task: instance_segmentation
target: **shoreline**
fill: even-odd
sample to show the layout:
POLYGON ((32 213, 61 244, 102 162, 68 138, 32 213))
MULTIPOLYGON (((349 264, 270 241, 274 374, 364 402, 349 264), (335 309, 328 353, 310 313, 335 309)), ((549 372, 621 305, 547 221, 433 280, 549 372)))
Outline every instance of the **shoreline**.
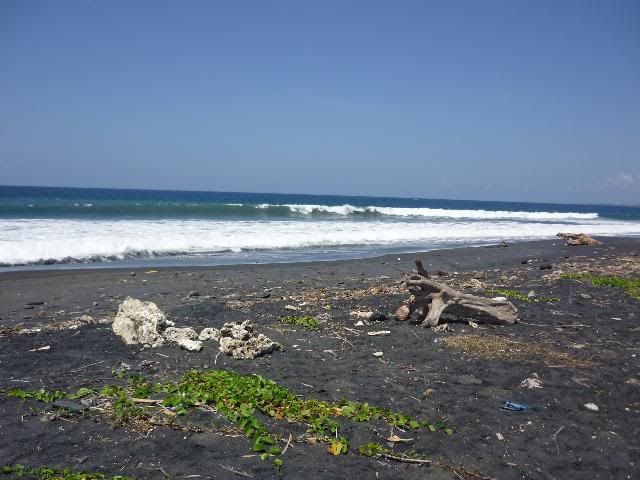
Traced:
MULTIPOLYGON (((171 257, 151 257, 147 259, 94 262, 63 263, 47 265, 27 265, 0 267, 0 280, 7 275, 33 274, 56 275, 65 272, 71 274, 105 272, 138 272, 150 269, 158 269, 174 271, 208 269, 232 269, 245 267, 278 265, 283 266, 296 265, 333 264, 354 262, 391 261, 398 258, 405 260, 409 257, 427 257, 434 256, 438 257, 447 254, 456 257, 459 251, 464 259, 467 255, 465 251, 474 251, 474 249, 511 248, 510 252, 526 250, 530 248, 541 248, 550 255, 554 256, 558 249, 553 247, 564 246, 564 240, 560 238, 549 239, 513 241, 507 242, 509 247, 500 247, 496 242, 472 244, 462 244, 458 246, 446 246, 425 250, 415 250, 384 253, 379 254, 375 252, 354 257, 348 256, 338 258, 289 260, 265 262, 249 261, 237 263, 189 263, 164 265, 163 258, 171 262, 171 257)), ((592 237, 605 243, 628 245, 640 240, 640 236, 594 236, 592 237)), ((570 255, 576 249, 571 247, 562 252, 570 255)), ((509 258, 510 254, 504 257, 509 258)))

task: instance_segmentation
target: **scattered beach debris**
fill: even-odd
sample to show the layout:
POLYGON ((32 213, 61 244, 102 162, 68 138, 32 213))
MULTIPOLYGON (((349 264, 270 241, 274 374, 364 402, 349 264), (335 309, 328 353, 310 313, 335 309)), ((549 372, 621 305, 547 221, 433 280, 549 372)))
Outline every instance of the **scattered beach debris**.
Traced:
POLYGON ((366 324, 361 320, 360 320, 353 325, 357 327, 361 326, 363 326, 366 324))
POLYGON ((111 323, 111 320, 105 318, 97 320, 88 315, 84 315, 65 321, 54 321, 40 327, 25 328, 21 323, 8 328, 0 330, 0 337, 18 334, 21 335, 27 335, 36 334, 44 331, 67 330, 73 330, 86 325, 111 323))
POLYGON ((381 330, 379 331, 374 331, 368 332, 368 335, 371 336, 384 336, 391 335, 391 331, 385 330, 381 330))
POLYGON ((479 280, 475 278, 473 278, 462 283, 461 288, 468 289, 481 289, 485 288, 484 284, 479 280))
POLYGON ((371 322, 380 322, 387 321, 388 319, 388 315, 384 313, 380 312, 374 312, 369 316, 368 320, 371 322))
POLYGON ((381 351, 378 351, 373 353, 373 356, 379 358, 383 356, 385 354, 381 351))
POLYGON ((493 335, 453 335, 445 337, 442 341, 445 346, 459 350, 475 357, 500 359, 513 362, 525 362, 529 363, 542 362, 548 365, 587 366, 592 363, 587 360, 578 358, 571 354, 555 350, 546 345, 529 342, 516 341, 493 335))
POLYGON ((58 408, 62 408, 74 412, 81 412, 87 410, 88 406, 81 403, 66 399, 61 399, 52 401, 51 406, 58 408))
POLYGON ((539 377, 537 373, 533 373, 531 377, 527 378, 526 378, 521 382, 520 387, 523 388, 529 389, 542 388, 542 382, 539 377))
POLYGON ((591 403, 587 403, 583 406, 588 410, 594 412, 599 412, 599 407, 594 403, 589 402, 591 403))
POLYGON ((448 323, 443 323, 438 325, 433 328, 433 331, 438 332, 445 332, 452 331, 448 323))
POLYGON ((295 311, 299 311, 300 309, 299 307, 292 305, 285 305, 284 309, 286 310, 295 311))
POLYGON ((533 408, 531 406, 526 404, 513 402, 511 401, 505 401, 501 407, 501 408, 505 410, 518 412, 530 410, 533 408))
POLYGON ((38 347, 40 348, 30 349, 29 352, 47 351, 51 349, 50 345, 45 345, 47 346, 38 347))
POLYGON ((594 246, 599 245, 602 243, 596 240, 589 236, 583 233, 558 233, 556 236, 566 239, 566 245, 571 246, 581 246, 579 245, 594 246))
POLYGON ((354 310, 350 311, 350 316, 364 319, 369 320, 373 313, 372 311, 363 311, 354 310))
POLYGON ((394 434, 385 439, 388 440, 386 441, 393 443, 411 443, 415 440, 412 438, 402 438, 395 434, 394 434))
POLYGON ((235 358, 246 359, 253 359, 258 356, 270 353, 274 351, 283 349, 281 345, 262 334, 256 334, 250 321, 226 323, 220 330, 220 351, 235 358))
POLYGON ((496 436, 499 441, 504 441, 504 436, 499 432, 498 433, 497 431, 496 436))
POLYGON ((408 307, 405 303, 396 310, 396 318, 401 319, 414 318, 424 327, 434 327, 438 325, 441 315, 445 312, 456 317, 464 319, 472 318, 475 322, 505 325, 510 325, 517 322, 517 309, 511 302, 476 296, 459 292, 448 286, 431 280, 420 259, 415 261, 417 271, 407 277, 406 284, 411 295, 408 307))

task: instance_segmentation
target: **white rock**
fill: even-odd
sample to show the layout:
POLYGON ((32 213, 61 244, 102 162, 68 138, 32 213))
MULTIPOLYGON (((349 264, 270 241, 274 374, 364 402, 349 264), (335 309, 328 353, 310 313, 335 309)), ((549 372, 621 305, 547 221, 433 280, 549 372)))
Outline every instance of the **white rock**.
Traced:
POLYGON ((585 408, 590 411, 597 412, 599 411, 599 407, 594 403, 588 403, 584 405, 585 408))
POLYGON ((220 332, 219 330, 215 328, 208 327, 203 329, 200 333, 198 337, 198 340, 203 341, 211 340, 215 341, 219 341, 220 337, 220 332))
POLYGON ((499 441, 503 441, 504 440, 504 436, 499 432, 498 433, 497 431, 496 436, 499 441))
POLYGON ((195 340, 199 337, 196 332, 190 327, 183 328, 167 327, 163 333, 165 340, 170 342, 177 343, 182 348, 189 351, 200 351, 203 347, 202 341, 195 340))
POLYGON ((163 337, 168 341, 176 342, 182 339, 196 340, 198 336, 194 329, 189 327, 181 328, 171 327, 167 327, 163 333, 163 337))
POLYGON ((202 342, 197 341, 198 335, 194 329, 188 327, 182 328, 168 327, 162 334, 162 335, 166 341, 176 343, 182 348, 191 352, 199 352, 202 348, 202 342))
POLYGON ((379 358, 383 356, 385 354, 381 351, 377 351, 379 352, 375 352, 374 351, 373 356, 379 358))
POLYGON ((219 346, 220 351, 235 358, 250 359, 278 350, 282 350, 282 346, 262 334, 256 334, 250 321, 246 321, 241 323, 226 323, 220 330, 219 346))
POLYGON ((130 345, 137 344, 142 344, 146 346, 156 347, 164 344, 164 339, 161 333, 166 328, 173 325, 173 322, 169 321, 158 307, 153 302, 145 302, 129 297, 127 297, 119 307, 118 312, 112 326, 113 332, 121 337, 125 343, 130 345))
POLYGON ((360 320, 354 324, 354 326, 359 327, 359 326, 363 326, 365 325, 363 321, 361 320, 360 320))

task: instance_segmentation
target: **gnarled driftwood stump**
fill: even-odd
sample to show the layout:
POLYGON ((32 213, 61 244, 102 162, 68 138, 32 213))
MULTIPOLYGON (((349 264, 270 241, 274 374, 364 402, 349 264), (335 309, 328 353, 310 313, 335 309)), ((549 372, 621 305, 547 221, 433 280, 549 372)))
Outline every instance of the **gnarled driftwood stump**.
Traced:
POLYGON ((414 316, 423 327, 433 327, 438 325, 441 315, 445 312, 461 319, 471 319, 476 322, 505 325, 511 325, 517 321, 517 309, 511 302, 476 296, 459 292, 446 285, 431 280, 421 261, 416 260, 417 274, 410 274, 405 282, 411 295, 409 303, 401 305, 396 312, 396 317, 400 320, 406 320, 414 316))

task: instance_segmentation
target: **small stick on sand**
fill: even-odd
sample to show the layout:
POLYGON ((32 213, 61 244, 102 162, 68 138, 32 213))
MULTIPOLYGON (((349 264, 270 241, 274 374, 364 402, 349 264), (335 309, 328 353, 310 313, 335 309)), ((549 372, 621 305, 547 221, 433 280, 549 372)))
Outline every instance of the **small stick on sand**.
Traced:
POLYGON ((284 454, 287 450, 291 444, 292 440, 292 434, 290 434, 286 444, 283 450, 282 449, 281 455, 285 455, 284 454))
POLYGON ((552 435, 552 439, 553 439, 557 449, 558 454, 559 456, 560 452, 557 440, 557 436, 564 428, 564 426, 562 426, 552 435))
POLYGON ((408 458, 410 457, 396 456, 391 454, 383 453, 382 452, 381 456, 388 459, 396 461, 408 463, 423 464, 428 465, 432 464, 432 460, 426 459, 408 458))
POLYGON ((407 275, 407 273, 403 270, 396 266, 390 263, 386 262, 381 262, 382 264, 390 267, 402 273, 402 274, 407 275))
POLYGON ((220 467, 237 475, 244 478, 254 478, 253 476, 247 473, 229 466, 224 466, 226 465, 219 464, 220 467))

